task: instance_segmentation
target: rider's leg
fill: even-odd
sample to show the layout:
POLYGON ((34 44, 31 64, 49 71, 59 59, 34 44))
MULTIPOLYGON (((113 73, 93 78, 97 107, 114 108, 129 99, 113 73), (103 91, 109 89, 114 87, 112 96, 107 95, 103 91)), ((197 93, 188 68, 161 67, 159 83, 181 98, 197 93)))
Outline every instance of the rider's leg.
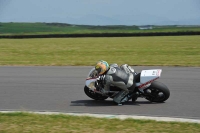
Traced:
POLYGON ((115 96, 113 100, 117 103, 119 104, 119 103, 128 101, 130 98, 128 94, 132 94, 132 92, 133 92, 135 87, 134 76, 132 73, 129 73, 129 77, 127 85, 127 88, 122 90, 123 91, 121 91, 115 96))
MULTIPOLYGON (((125 97, 129 93, 129 91, 125 91, 125 90, 120 91, 113 99, 114 102, 116 102, 117 104, 121 104, 121 103, 126 101, 126 99, 124 99, 125 97), (123 99, 124 99, 124 100, 123 99)), ((127 100, 128 100, 128 99, 127 100)))

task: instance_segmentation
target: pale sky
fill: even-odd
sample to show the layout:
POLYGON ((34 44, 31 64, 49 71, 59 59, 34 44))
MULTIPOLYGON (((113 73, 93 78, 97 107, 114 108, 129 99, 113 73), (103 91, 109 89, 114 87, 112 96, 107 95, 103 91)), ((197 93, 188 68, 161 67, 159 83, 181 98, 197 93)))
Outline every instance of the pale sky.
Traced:
POLYGON ((155 24, 196 24, 200 25, 200 0, 0 0, 0 22, 54 22, 76 24, 101 25, 132 25, 155 24))

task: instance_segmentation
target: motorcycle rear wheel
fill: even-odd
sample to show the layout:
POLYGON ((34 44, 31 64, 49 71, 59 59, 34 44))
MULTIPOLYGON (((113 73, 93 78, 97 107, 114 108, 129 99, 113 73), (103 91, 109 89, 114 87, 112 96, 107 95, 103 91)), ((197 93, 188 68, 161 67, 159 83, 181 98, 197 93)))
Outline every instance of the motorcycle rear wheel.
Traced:
POLYGON ((144 91, 148 96, 147 95, 146 99, 152 102, 160 102, 158 103, 166 101, 169 97, 170 96, 170 92, 167 86, 160 82, 156 81, 154 81, 149 87, 144 90, 144 91))
POLYGON ((85 94, 89 97, 95 100, 104 100, 108 98, 107 96, 104 96, 100 94, 96 93, 88 88, 89 87, 85 86, 84 89, 85 94))

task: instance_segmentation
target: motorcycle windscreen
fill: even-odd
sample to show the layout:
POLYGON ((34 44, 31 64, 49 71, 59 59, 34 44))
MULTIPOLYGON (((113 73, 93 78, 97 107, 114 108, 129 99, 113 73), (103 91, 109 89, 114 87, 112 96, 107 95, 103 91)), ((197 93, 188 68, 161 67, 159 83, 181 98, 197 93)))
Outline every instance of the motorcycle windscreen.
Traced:
POLYGON ((90 79, 86 80, 86 86, 92 90, 94 91, 96 89, 95 84, 95 82, 98 80, 96 79, 90 79))
POLYGON ((96 68, 92 68, 89 73, 87 77, 89 78, 93 78, 98 76, 98 72, 94 69, 96 68))

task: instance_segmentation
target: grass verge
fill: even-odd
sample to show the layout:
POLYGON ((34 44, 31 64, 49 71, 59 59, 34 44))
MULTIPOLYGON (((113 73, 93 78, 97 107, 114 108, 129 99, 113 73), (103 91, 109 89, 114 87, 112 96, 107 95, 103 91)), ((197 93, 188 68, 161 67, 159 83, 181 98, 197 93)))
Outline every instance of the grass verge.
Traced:
POLYGON ((124 119, 126 120, 115 119, 97 118, 82 116, 80 117, 60 114, 58 115, 50 115, 34 114, 19 112, 17 113, 0 113, 0 133, 20 133, 24 132, 45 133, 43 132, 60 133, 88 133, 88 132, 97 133, 103 132, 110 133, 123 133, 130 132, 145 133, 149 132, 154 133, 158 133, 162 132, 167 133, 200 133, 200 124, 192 123, 165 122, 160 122, 149 120, 144 120, 124 119))
POLYGON ((94 65, 96 61, 102 59, 107 61, 110 63, 116 63, 121 64, 126 63, 130 65, 163 66, 200 66, 200 36, 168 36, 164 37, 145 37, 103 38, 62 38, 58 39, 54 38, 48 39, 0 39, 0 65, 15 65, 48 66, 65 66, 69 65, 74 66, 85 66, 94 65))

